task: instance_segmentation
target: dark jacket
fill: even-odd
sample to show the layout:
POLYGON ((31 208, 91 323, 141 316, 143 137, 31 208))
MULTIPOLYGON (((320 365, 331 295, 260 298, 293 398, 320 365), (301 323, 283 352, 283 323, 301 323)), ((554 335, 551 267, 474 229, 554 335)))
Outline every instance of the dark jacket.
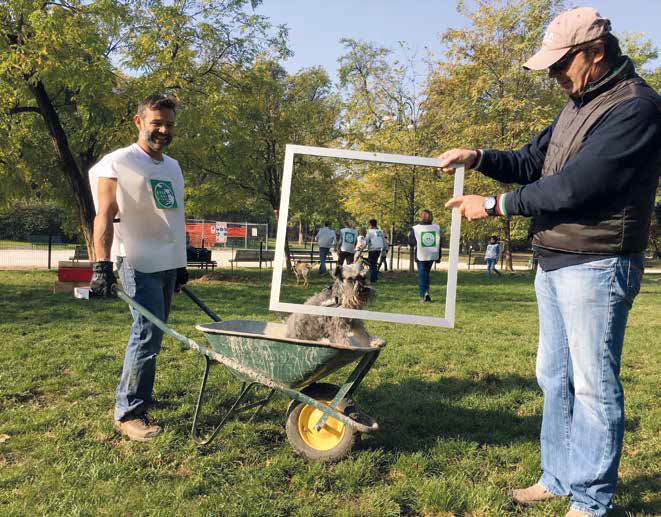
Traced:
POLYGON ((588 256, 609 256, 643 251, 647 243, 649 223, 661 166, 661 98, 638 77, 630 60, 624 56, 603 79, 590 87, 582 97, 572 99, 561 115, 529 144, 517 151, 486 151, 478 168, 483 173, 502 182, 517 182, 525 185, 505 195, 505 208, 508 215, 533 216, 534 245, 541 249, 542 255, 556 252, 588 256), (616 100, 602 114, 596 107, 620 88, 623 92, 628 83, 637 89, 635 93, 616 100), (553 153, 566 153, 554 169, 549 163, 554 160, 553 153), (582 116, 588 121, 583 128, 574 121, 582 116), (592 112, 599 115, 591 120, 588 115, 592 112), (562 133, 554 133, 560 123, 562 133))

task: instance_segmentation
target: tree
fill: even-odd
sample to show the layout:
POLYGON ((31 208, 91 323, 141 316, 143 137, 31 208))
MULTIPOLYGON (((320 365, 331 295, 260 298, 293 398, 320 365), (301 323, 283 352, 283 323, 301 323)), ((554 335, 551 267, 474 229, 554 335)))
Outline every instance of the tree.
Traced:
POLYGON ((117 0, 57 0, 46 2, 31 0, 7 0, 0 9, 0 138, 4 143, 0 151, 0 172, 14 195, 37 189, 66 203, 73 201, 84 237, 90 251, 94 210, 87 175, 88 169, 103 153, 125 143, 131 131, 130 120, 139 99, 155 91, 172 92, 182 99, 208 77, 226 82, 231 71, 252 60, 257 53, 272 48, 285 53, 284 40, 286 33, 281 27, 274 37, 268 35, 269 26, 265 18, 244 12, 247 5, 256 6, 257 1, 208 2, 204 0, 142 1, 127 3, 117 0), (118 69, 114 63, 123 64, 125 72, 118 69))
MULTIPOLYGON (((227 88, 221 98, 208 104, 208 109, 198 124, 199 135, 195 140, 195 144, 182 153, 182 161, 196 182, 214 186, 213 195, 206 196, 205 203, 223 207, 229 194, 242 199, 258 200, 268 205, 276 215, 279 207, 285 146, 288 142, 303 145, 322 145, 336 138, 339 103, 326 72, 320 68, 311 68, 289 76, 282 67, 274 61, 258 59, 250 69, 235 77, 236 88, 227 88)), ((324 207, 339 205, 339 195, 331 167, 318 163, 312 168, 300 163, 301 173, 294 176, 290 209, 294 216, 304 213, 311 218, 314 214, 325 215, 324 207)))
MULTIPOLYGON (((392 51, 372 44, 349 39, 342 39, 346 53, 340 59, 340 84, 348 96, 343 113, 343 138, 346 145, 355 149, 418 156, 427 152, 435 141, 429 127, 423 120, 426 98, 421 93, 413 63, 415 56, 402 44, 405 58, 403 63, 392 58, 392 51)), ((396 226, 408 230, 414 222, 419 210, 431 195, 420 195, 438 191, 432 172, 412 166, 389 165, 366 162, 352 167, 349 177, 346 204, 348 210, 363 221, 376 216, 382 225, 390 226, 392 239, 396 226)), ((413 260, 409 264, 413 271, 413 260)))
MULTIPOLYGON (((446 148, 456 147, 510 149, 521 147, 552 121, 566 100, 551 80, 544 74, 523 71, 521 65, 538 49, 545 28, 553 17, 564 8, 562 0, 528 0, 524 1, 478 0, 471 11, 462 0, 458 4, 458 11, 472 21, 470 27, 460 30, 450 29, 442 36, 447 48, 446 61, 436 63, 428 85, 429 104, 427 116, 436 122, 436 131, 446 148)), ((511 241, 515 238, 523 239, 526 234, 527 220, 516 217, 484 220, 465 224, 463 234, 469 238, 484 240, 489 234, 498 233, 497 225, 501 225, 508 269, 512 270, 511 241)), ((489 195, 504 191, 507 187, 476 173, 466 175, 465 192, 489 195)))

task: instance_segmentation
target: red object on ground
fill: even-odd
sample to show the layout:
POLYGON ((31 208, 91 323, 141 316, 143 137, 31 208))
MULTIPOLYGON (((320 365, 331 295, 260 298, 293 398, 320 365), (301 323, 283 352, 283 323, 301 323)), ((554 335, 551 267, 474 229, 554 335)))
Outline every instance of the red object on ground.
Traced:
POLYGON ((73 268, 63 267, 58 269, 58 280, 61 282, 89 282, 91 279, 93 273, 91 268, 73 268))

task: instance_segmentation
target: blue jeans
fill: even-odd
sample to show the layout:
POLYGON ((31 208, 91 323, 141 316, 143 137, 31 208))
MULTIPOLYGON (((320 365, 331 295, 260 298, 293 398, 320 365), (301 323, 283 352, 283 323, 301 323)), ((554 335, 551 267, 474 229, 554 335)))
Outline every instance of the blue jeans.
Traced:
POLYGON ((373 283, 378 280, 378 261, 381 254, 381 250, 374 250, 372 251, 368 251, 368 260, 370 272, 370 281, 373 283))
POLYGON ((319 272, 320 275, 325 273, 326 271, 326 259, 328 254, 330 250, 330 248, 324 247, 320 247, 319 250, 320 261, 319 272))
POLYGON ((538 267, 535 286, 538 303, 540 328, 536 370, 537 380, 544 394, 544 405, 541 435, 541 467, 543 472, 539 481, 549 491, 558 495, 571 495, 571 508, 595 516, 605 515, 611 507, 611 501, 615 491, 624 430, 623 392, 619 377, 623 341, 629 310, 639 290, 643 271, 642 254, 608 258, 547 272, 538 267))
POLYGON ((430 285, 430 271, 433 265, 433 261, 417 261, 418 274, 418 278, 419 296, 422 298, 429 291, 430 285))
POLYGON ((491 271, 495 272, 496 274, 501 275, 499 274, 501 273, 496 270, 496 265, 497 259, 492 259, 486 258, 488 259, 485 259, 487 266, 487 273, 490 277, 491 275, 491 271))
MULTIPOLYGON (((156 368, 156 357, 160 351, 163 332, 131 307, 133 322, 125 352, 122 374, 116 390, 115 419, 119 420, 139 409, 138 414, 151 402, 156 368)), ((152 273, 143 273, 134 269, 124 257, 118 257, 117 262, 119 275, 124 292, 163 321, 167 321, 176 279, 176 269, 152 273)))

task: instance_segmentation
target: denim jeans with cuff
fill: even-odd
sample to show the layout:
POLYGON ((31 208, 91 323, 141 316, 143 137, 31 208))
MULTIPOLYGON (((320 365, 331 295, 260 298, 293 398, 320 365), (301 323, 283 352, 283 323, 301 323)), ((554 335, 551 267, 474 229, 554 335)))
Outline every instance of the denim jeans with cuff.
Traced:
POLYGON ((612 257, 546 272, 538 268, 535 281, 540 327, 536 372, 538 382, 544 393, 543 419, 540 439, 542 476, 539 481, 549 491, 557 495, 571 495, 571 508, 595 516, 605 515, 612 506, 611 501, 615 491, 624 430, 623 390, 619 377, 623 343, 628 314, 639 288, 643 272, 642 254, 612 257))
MULTIPOLYGON (((152 400, 152 396, 156 366, 156 357, 160 351, 163 334, 161 330, 131 307, 130 309, 133 321, 125 353, 122 374, 116 390, 115 419, 120 420, 128 415, 141 413, 152 400)), ((123 290, 137 302, 163 321, 167 321, 176 279, 176 270, 169 270, 151 273, 143 273, 134 269, 124 257, 118 257, 117 266, 123 290)))
POLYGON ((421 298, 425 296, 426 293, 428 293, 430 286, 430 272, 434 261, 417 261, 419 295, 421 298))

